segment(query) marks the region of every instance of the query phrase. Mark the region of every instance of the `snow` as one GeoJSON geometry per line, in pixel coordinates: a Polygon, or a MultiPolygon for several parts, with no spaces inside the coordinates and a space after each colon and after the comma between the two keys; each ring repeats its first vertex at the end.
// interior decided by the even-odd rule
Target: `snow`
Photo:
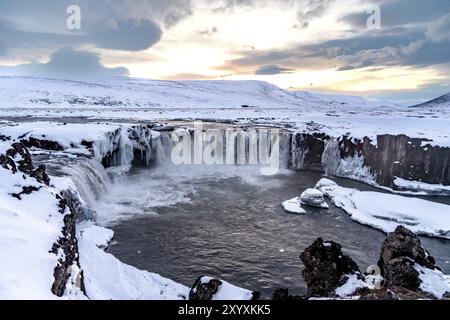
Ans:
{"type": "Polygon", "coordinates": [[[445,186],[441,184],[428,184],[423,182],[415,181],[411,181],[405,180],[401,178],[396,177],[393,181],[396,187],[403,191],[404,190],[425,195],[450,195],[450,186],[445,186]]]}
{"type": "Polygon", "coordinates": [[[419,273],[419,277],[422,282],[420,287],[424,292],[428,292],[440,300],[446,292],[450,292],[450,276],[446,275],[438,270],[432,270],[421,266],[416,263],[415,268],[419,273]]]}
{"type": "Polygon", "coordinates": [[[56,190],[38,183],[37,181],[18,172],[14,174],[10,171],[0,167],[0,295],[0,299],[57,299],[50,290],[54,281],[53,272],[57,264],[58,256],[50,252],[54,243],[59,239],[63,225],[64,214],[59,213],[58,201],[55,197],[56,190]],[[22,201],[13,197],[10,194],[22,191],[22,186],[35,186],[41,189],[28,195],[22,195],[22,201]]]}
{"type": "Polygon", "coordinates": [[[307,189],[301,194],[300,199],[301,204],[320,208],[327,209],[329,208],[328,204],[325,202],[323,193],[320,191],[316,189],[307,189]]]}
{"type": "Polygon", "coordinates": [[[299,197],[297,197],[286,201],[282,203],[282,208],[283,206],[284,210],[290,213],[299,214],[303,214],[307,212],[301,207],[301,201],[299,197]]]}
{"type": "Polygon", "coordinates": [[[450,239],[450,206],[417,198],[406,197],[398,195],[376,192],[359,191],[355,189],[345,188],[328,179],[321,179],[315,187],[329,197],[336,206],[341,208],[349,214],[354,221],[370,226],[388,233],[394,231],[397,226],[402,225],[420,235],[425,235],[450,239]]]}
{"type": "MultiPolygon", "coordinates": [[[[221,280],[222,284],[219,288],[217,293],[214,296],[212,300],[220,301],[233,300],[251,300],[253,297],[253,292],[242,288],[237,287],[225,281],[221,280]]],[[[206,277],[202,277],[201,282],[202,284],[206,284],[210,282],[213,278],[204,276],[206,277]]]]}
{"type": "Polygon", "coordinates": [[[189,290],[187,287],[155,274],[139,270],[131,266],[122,263],[112,255],[107,253],[102,249],[110,240],[112,236],[112,231],[88,223],[78,224],[78,230],[77,237],[79,241],[80,259],[80,263],[84,271],[85,284],[87,296],[93,300],[182,300],[188,298],[189,290]]]}
{"type": "Polygon", "coordinates": [[[366,288],[370,287],[365,283],[365,282],[360,279],[358,279],[358,276],[354,274],[350,275],[348,275],[348,279],[346,283],[339,287],[335,290],[336,295],[342,298],[348,297],[353,295],[357,289],[366,288]]]}
{"type": "Polygon", "coordinates": [[[308,132],[318,130],[334,137],[342,136],[348,134],[356,138],[368,137],[375,142],[378,134],[405,134],[413,138],[427,138],[432,140],[429,144],[446,147],[450,146],[450,109],[425,106],[418,108],[409,108],[396,104],[377,101],[368,101],[360,97],[342,96],[283,90],[273,85],[259,81],[157,81],[120,78],[84,81],[75,81],[21,77],[0,77],[0,116],[9,117],[84,117],[96,119],[159,120],[190,119],[213,119],[234,120],[263,124],[290,123],[296,131],[308,132]],[[246,104],[251,108],[241,108],[246,104]]]}

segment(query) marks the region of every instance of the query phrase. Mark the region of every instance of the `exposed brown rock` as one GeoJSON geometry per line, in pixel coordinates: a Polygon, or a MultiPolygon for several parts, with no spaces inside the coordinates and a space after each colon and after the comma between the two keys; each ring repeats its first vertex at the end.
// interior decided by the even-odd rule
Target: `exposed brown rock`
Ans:
{"type": "Polygon", "coordinates": [[[299,256],[305,267],[302,273],[308,287],[308,295],[316,297],[326,297],[332,295],[336,288],[343,284],[348,275],[352,274],[356,274],[363,278],[358,266],[349,256],[343,254],[341,245],[333,241],[325,242],[319,238],[299,256]]]}

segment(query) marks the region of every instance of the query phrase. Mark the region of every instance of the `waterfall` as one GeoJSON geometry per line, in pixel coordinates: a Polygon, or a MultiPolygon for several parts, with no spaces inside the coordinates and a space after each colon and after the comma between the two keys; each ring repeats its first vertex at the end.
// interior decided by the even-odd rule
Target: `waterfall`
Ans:
{"type": "Polygon", "coordinates": [[[305,158],[308,151],[306,150],[305,149],[303,141],[303,135],[301,134],[294,134],[292,136],[290,150],[291,148],[290,157],[290,162],[291,168],[295,170],[304,169],[305,163],[305,158]]]}
{"type": "Polygon", "coordinates": [[[322,157],[322,163],[325,173],[325,175],[329,176],[338,175],[338,171],[340,166],[341,158],[341,154],[338,141],[331,139],[325,142],[324,151],[322,157]]]}
{"type": "Polygon", "coordinates": [[[70,177],[74,184],[82,199],[89,208],[93,208],[95,201],[99,199],[102,195],[106,193],[111,183],[111,181],[105,169],[97,159],[81,158],[75,163],[62,168],[62,171],[70,177]]]}

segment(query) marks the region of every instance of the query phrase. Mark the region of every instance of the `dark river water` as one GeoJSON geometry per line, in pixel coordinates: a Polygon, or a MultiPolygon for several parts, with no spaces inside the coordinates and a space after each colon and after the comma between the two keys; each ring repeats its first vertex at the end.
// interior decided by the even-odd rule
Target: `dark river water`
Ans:
{"type": "MultiPolygon", "coordinates": [[[[308,209],[305,215],[287,214],[281,207],[282,202],[298,195],[307,188],[314,187],[321,177],[321,173],[309,171],[292,172],[272,177],[263,177],[251,172],[234,172],[232,168],[227,173],[176,171],[160,169],[156,171],[140,172],[113,187],[114,191],[99,204],[99,221],[115,230],[115,238],[108,251],[127,264],[159,274],[189,286],[201,275],[217,277],[242,287],[262,292],[264,298],[270,298],[274,290],[281,287],[288,287],[293,295],[306,293],[306,286],[301,276],[302,264],[299,258],[300,253],[318,237],[339,242],[350,256],[357,261],[362,271],[371,265],[376,264],[385,234],[379,231],[352,221],[346,213],[330,204],[330,210],[308,209]]],[[[439,266],[450,273],[450,241],[427,238],[423,238],[423,244],[437,259],[439,266]]],[[[343,179],[335,179],[340,185],[367,190],[375,190],[369,186],[343,179]]],[[[449,203],[449,197],[435,200],[449,203]]]]}

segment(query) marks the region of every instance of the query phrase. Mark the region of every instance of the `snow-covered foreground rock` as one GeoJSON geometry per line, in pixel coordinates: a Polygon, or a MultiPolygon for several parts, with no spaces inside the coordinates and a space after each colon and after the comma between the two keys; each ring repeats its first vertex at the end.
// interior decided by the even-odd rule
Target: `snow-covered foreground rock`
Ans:
{"type": "Polygon", "coordinates": [[[450,239],[450,206],[421,199],[408,197],[397,195],[378,192],[365,192],[354,189],[346,188],[340,186],[336,183],[328,179],[322,179],[315,187],[330,198],[335,205],[341,208],[350,215],[352,219],[358,222],[381,230],[387,233],[394,231],[400,225],[408,228],[417,234],[439,237],[450,239]]]}
{"type": "Polygon", "coordinates": [[[308,286],[308,293],[306,297],[289,296],[287,290],[277,290],[276,297],[283,300],[302,299],[322,300],[326,299],[349,300],[423,300],[448,298],[450,294],[450,277],[442,272],[436,264],[435,259],[422,246],[420,239],[409,229],[399,226],[394,232],[389,233],[381,248],[380,257],[376,265],[370,267],[367,274],[362,275],[358,266],[350,256],[344,254],[340,245],[332,241],[325,241],[319,238],[299,256],[305,267],[302,274],[308,286]]]}

